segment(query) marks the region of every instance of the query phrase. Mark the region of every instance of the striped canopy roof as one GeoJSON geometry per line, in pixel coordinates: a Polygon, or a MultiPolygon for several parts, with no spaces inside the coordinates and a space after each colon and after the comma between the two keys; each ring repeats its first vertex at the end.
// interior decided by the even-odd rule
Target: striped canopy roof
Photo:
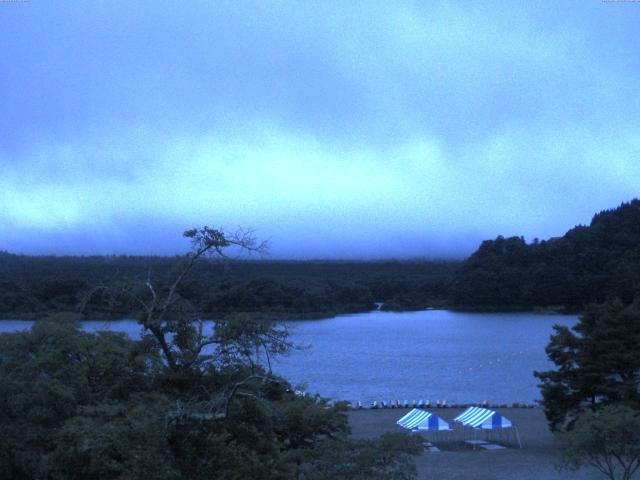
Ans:
{"type": "Polygon", "coordinates": [[[423,410],[417,409],[413,409],[397,421],[397,424],[404,428],[411,430],[425,430],[432,431],[451,430],[449,424],[433,413],[423,410]]]}
{"type": "Polygon", "coordinates": [[[484,429],[490,429],[507,428],[513,426],[512,422],[507,419],[497,412],[480,407],[470,407],[453,419],[455,421],[461,423],[465,426],[469,426],[473,428],[484,429]]]}

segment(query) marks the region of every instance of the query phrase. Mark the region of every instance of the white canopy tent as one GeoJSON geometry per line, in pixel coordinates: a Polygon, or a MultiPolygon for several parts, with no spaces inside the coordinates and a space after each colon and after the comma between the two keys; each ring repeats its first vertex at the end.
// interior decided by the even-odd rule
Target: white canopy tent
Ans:
{"type": "Polygon", "coordinates": [[[460,423],[464,426],[472,428],[476,430],[494,430],[510,428],[514,430],[519,447],[522,448],[522,446],[517,428],[513,423],[501,414],[495,411],[480,407],[470,407],[453,419],[454,421],[460,423]]]}
{"type": "Polygon", "coordinates": [[[413,409],[396,422],[401,427],[414,431],[418,430],[433,431],[450,431],[452,430],[449,424],[436,415],[426,410],[413,409]]]}

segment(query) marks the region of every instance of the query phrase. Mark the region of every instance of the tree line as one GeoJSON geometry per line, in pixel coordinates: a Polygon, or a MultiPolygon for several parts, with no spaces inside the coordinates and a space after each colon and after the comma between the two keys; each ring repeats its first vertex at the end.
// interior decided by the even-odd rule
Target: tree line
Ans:
{"type": "Polygon", "coordinates": [[[262,250],[248,235],[230,235],[208,227],[185,231],[193,246],[188,254],[171,259],[136,257],[24,257],[1,253],[2,304],[18,311],[48,315],[27,332],[0,335],[0,477],[20,479],[240,479],[414,479],[413,456],[423,450],[418,436],[388,435],[372,440],[351,440],[343,405],[297,395],[292,385],[270,372],[270,359],[293,348],[282,325],[272,322],[272,315],[303,311],[300,306],[283,300],[287,295],[309,295],[318,288],[318,303],[304,311],[319,313],[348,308],[370,308],[376,298],[401,308],[423,306],[426,298],[456,305],[494,306],[563,305],[581,308],[584,314],[573,328],[556,327],[546,351],[555,368],[535,374],[540,381],[543,407],[551,428],[565,441],[564,466],[575,470],[588,463],[610,478],[631,478],[640,467],[640,281],[640,201],[635,200],[595,216],[589,227],[576,227],[560,238],[528,244],[521,238],[487,240],[462,266],[451,262],[218,262],[226,248],[235,246],[247,251],[262,250]],[[144,333],[139,341],[110,331],[94,334],[81,331],[76,321],[82,313],[120,315],[133,312],[144,333]],[[206,314],[219,312],[211,332],[202,327],[206,314]]]}
{"type": "MultiPolygon", "coordinates": [[[[179,287],[180,294],[199,308],[203,316],[210,318],[241,312],[259,312],[283,319],[327,317],[342,313],[365,312],[375,308],[375,302],[384,302],[383,309],[398,310],[417,310],[444,304],[453,273],[460,263],[453,261],[380,261],[376,262],[241,260],[215,258],[202,260],[179,287]]],[[[81,318],[105,318],[130,316],[138,308],[127,298],[108,298],[96,293],[108,285],[140,282],[150,276],[160,285],[170,282],[176,271],[176,259],[168,257],[114,256],[67,257],[15,255],[0,251],[0,318],[36,318],[63,312],[74,312],[81,318]]]]}
{"type": "Polygon", "coordinates": [[[450,304],[457,306],[492,308],[504,307],[522,308],[558,306],[568,311],[581,311],[590,303],[600,303],[612,298],[618,298],[626,303],[630,303],[640,290],[640,200],[635,199],[614,209],[602,211],[594,216],[589,226],[576,226],[561,237],[527,243],[523,237],[498,237],[494,240],[486,240],[458,269],[450,286],[449,296],[450,304]]]}
{"type": "Polygon", "coordinates": [[[549,242],[526,245],[519,239],[503,239],[483,245],[484,251],[473,260],[475,264],[466,264],[468,281],[493,262],[499,272],[510,271],[512,276],[507,275],[497,280],[497,285],[521,301],[535,276],[527,277],[527,273],[536,268],[542,269],[554,264],[558,275],[550,277],[539,289],[553,291],[552,301],[574,306],[583,310],[579,320],[573,327],[556,326],[545,351],[554,368],[534,374],[540,381],[543,408],[550,427],[564,443],[561,466],[575,471],[588,464],[611,480],[633,478],[640,467],[640,324],[640,201],[634,200],[619,207],[595,215],[589,227],[576,227],[563,237],[549,242]]]}
{"type": "Polygon", "coordinates": [[[111,284],[92,293],[136,305],[143,338],[134,340],[115,332],[87,333],[68,314],[37,321],[30,331],[0,334],[0,478],[50,480],[202,480],[206,479],[307,480],[353,479],[360,480],[414,479],[416,471],[413,457],[424,449],[419,437],[406,434],[387,434],[377,439],[351,440],[344,403],[330,404],[321,398],[300,396],[286,380],[271,373],[270,359],[293,348],[284,326],[267,319],[246,314],[215,320],[212,331],[205,331],[196,305],[180,293],[183,284],[209,254],[218,257],[232,245],[247,250],[261,250],[251,237],[230,234],[207,227],[184,232],[194,245],[189,253],[176,259],[171,281],[157,282],[151,275],[140,280],[111,284]]]}
{"type": "MultiPolygon", "coordinates": [[[[195,267],[191,276],[180,286],[181,294],[197,305],[203,315],[210,317],[241,312],[261,312],[281,318],[312,318],[373,310],[375,302],[384,302],[384,310],[418,310],[430,307],[493,309],[529,309],[537,307],[550,307],[566,311],[582,311],[587,304],[615,297],[629,304],[640,289],[640,200],[633,200],[614,209],[602,211],[594,216],[589,226],[577,226],[561,237],[527,243],[523,237],[501,237],[484,241],[466,261],[377,261],[371,262],[337,261],[206,260],[195,267]]],[[[110,304],[90,293],[95,289],[114,282],[137,282],[150,275],[158,282],[168,282],[175,272],[175,259],[166,257],[106,256],[74,257],[26,256],[0,252],[0,317],[9,318],[41,317],[52,313],[75,312],[83,318],[103,318],[108,315],[129,316],[136,308],[124,298],[110,304]]]]}

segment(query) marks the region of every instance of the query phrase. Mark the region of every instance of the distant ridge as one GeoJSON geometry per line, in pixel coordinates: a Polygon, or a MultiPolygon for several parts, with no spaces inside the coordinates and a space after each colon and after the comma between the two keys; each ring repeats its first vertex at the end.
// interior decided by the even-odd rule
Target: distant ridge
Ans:
{"type": "Polygon", "coordinates": [[[577,225],[563,236],[527,244],[522,237],[498,237],[494,240],[486,240],[463,264],[457,273],[450,292],[450,300],[453,305],[490,308],[515,307],[560,307],[571,310],[581,310],[585,304],[603,301],[611,297],[618,297],[625,301],[631,301],[640,291],[640,200],[634,199],[613,209],[604,210],[594,216],[589,226],[577,225]]]}
{"type": "MultiPolygon", "coordinates": [[[[197,265],[188,281],[184,282],[178,293],[207,319],[237,313],[257,313],[271,317],[296,319],[330,317],[340,313],[366,312],[376,308],[376,302],[383,302],[385,310],[418,310],[444,303],[451,278],[460,262],[434,261],[310,261],[258,260],[257,261],[203,262],[197,265]]],[[[99,295],[86,296],[98,286],[131,282],[139,284],[149,276],[161,286],[170,284],[173,278],[175,257],[131,256],[28,256],[0,252],[0,317],[13,319],[41,317],[62,312],[72,312],[83,318],[120,318],[133,316],[139,307],[134,304],[111,304],[99,295]]]]}

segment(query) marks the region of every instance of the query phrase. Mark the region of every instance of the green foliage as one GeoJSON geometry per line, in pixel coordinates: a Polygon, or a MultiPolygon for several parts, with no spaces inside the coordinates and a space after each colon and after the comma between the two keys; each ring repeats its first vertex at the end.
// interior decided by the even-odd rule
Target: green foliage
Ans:
{"type": "Polygon", "coordinates": [[[421,437],[403,433],[387,433],[377,439],[365,439],[361,440],[324,442],[308,454],[299,470],[298,477],[311,480],[410,480],[415,478],[416,472],[415,464],[412,457],[422,452],[424,447],[421,437]]]}
{"type": "Polygon", "coordinates": [[[610,297],[618,297],[629,303],[640,290],[640,200],[635,199],[614,209],[602,212],[594,216],[590,226],[577,226],[562,237],[527,244],[522,237],[498,238],[482,242],[478,250],[462,265],[451,287],[451,302],[456,306],[530,308],[534,306],[563,306],[573,310],[581,310],[587,303],[604,301],[610,297]]]}
{"type": "Polygon", "coordinates": [[[157,360],[153,350],[143,343],[132,342],[120,334],[106,333],[95,335],[81,332],[75,323],[42,321],[35,324],[31,331],[0,335],[0,423],[4,432],[0,437],[4,454],[1,470],[11,472],[13,478],[34,478],[34,473],[43,469],[46,456],[56,442],[56,437],[67,421],[79,415],[83,408],[96,402],[120,401],[149,387],[157,360]]]}
{"type": "Polygon", "coordinates": [[[223,249],[234,246],[243,249],[258,249],[248,235],[225,236],[221,231],[205,227],[184,232],[193,242],[193,251],[179,259],[171,282],[154,284],[149,277],[141,282],[102,289],[112,305],[123,305],[125,297],[140,306],[139,322],[144,333],[138,342],[116,333],[89,334],[81,331],[68,314],[36,323],[30,331],[0,335],[0,473],[3,478],[50,480],[66,479],[143,480],[257,479],[266,480],[352,478],[413,478],[415,470],[410,457],[420,451],[416,442],[388,437],[375,441],[353,441],[348,438],[349,430],[343,404],[329,405],[323,400],[295,396],[290,385],[270,372],[270,357],[292,349],[285,330],[266,318],[247,314],[216,321],[212,332],[205,332],[196,307],[179,292],[198,260],[206,254],[223,255],[223,249]]]}
{"type": "Polygon", "coordinates": [[[566,447],[563,453],[562,466],[571,470],[577,470],[586,465],[590,465],[596,468],[611,480],[629,480],[640,466],[640,411],[626,406],[616,405],[604,407],[597,411],[586,411],[579,416],[572,430],[561,435],[566,447]]]}
{"type": "Polygon", "coordinates": [[[640,405],[639,379],[640,361],[640,299],[626,306],[619,301],[590,306],[573,329],[557,326],[546,350],[549,359],[557,366],[556,370],[534,373],[542,381],[540,386],[546,415],[552,429],[557,430],[569,426],[582,411],[603,405],[622,402],[640,405]]]}
{"type": "Polygon", "coordinates": [[[67,420],[54,437],[55,447],[47,456],[45,471],[54,479],[67,480],[98,480],[107,478],[128,479],[177,480],[185,477],[166,459],[171,457],[173,453],[168,447],[164,438],[166,434],[164,413],[166,410],[165,397],[146,396],[133,398],[126,402],[99,403],[84,407],[78,411],[77,415],[67,420]]]}
{"type": "MultiPolygon", "coordinates": [[[[178,293],[208,319],[228,314],[258,312],[281,318],[327,317],[338,314],[373,310],[375,301],[389,302],[394,309],[412,309],[441,304],[446,297],[451,276],[460,263],[418,261],[396,262],[336,262],[240,260],[218,261],[207,259],[198,263],[179,286],[178,293]]],[[[175,277],[177,266],[174,258],[113,256],[97,257],[34,257],[14,255],[0,252],[0,318],[35,318],[58,312],[80,312],[85,319],[131,317],[140,308],[130,298],[109,296],[103,287],[119,282],[127,287],[145,282],[149,274],[157,287],[170,285],[175,277]]]]}
{"type": "Polygon", "coordinates": [[[348,438],[349,429],[342,405],[329,405],[323,401],[294,395],[288,382],[259,371],[258,367],[235,362],[219,366],[214,362],[207,364],[199,375],[190,376],[186,385],[179,389],[166,377],[174,374],[159,358],[158,351],[149,340],[135,341],[114,333],[91,334],[80,331],[73,322],[37,322],[31,331],[0,335],[0,423],[4,430],[0,438],[0,477],[16,479],[96,479],[140,480],[233,479],[348,478],[413,478],[412,455],[418,452],[417,445],[403,441],[353,441],[348,438]],[[357,464],[359,469],[371,477],[355,475],[357,464]],[[229,391],[236,386],[235,395],[229,399],[229,391]]]}

